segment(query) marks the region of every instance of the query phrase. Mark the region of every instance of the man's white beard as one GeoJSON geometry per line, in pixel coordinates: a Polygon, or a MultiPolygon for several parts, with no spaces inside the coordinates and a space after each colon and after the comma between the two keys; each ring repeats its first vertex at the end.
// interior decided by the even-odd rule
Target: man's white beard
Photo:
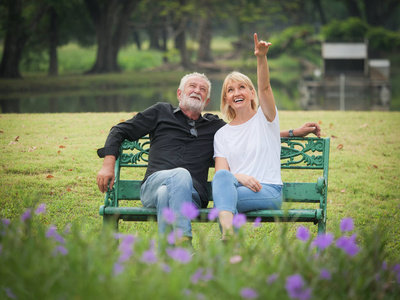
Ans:
{"type": "Polygon", "coordinates": [[[200,114],[203,110],[205,106],[206,103],[205,102],[190,98],[190,96],[197,96],[200,98],[202,97],[196,93],[193,92],[193,93],[189,95],[189,96],[184,93],[182,93],[182,99],[180,100],[180,104],[181,108],[183,108],[192,112],[193,113],[198,113],[200,114]]]}

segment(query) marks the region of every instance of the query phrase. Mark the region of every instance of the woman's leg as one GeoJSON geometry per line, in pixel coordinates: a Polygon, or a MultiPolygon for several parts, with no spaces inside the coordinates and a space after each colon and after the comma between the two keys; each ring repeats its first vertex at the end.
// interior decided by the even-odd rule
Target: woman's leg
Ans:
{"type": "Polygon", "coordinates": [[[242,213],[255,210],[270,209],[280,209],[282,205],[282,185],[262,184],[262,189],[258,192],[254,192],[242,185],[237,188],[238,197],[237,208],[238,212],[242,213]]]}
{"type": "Polygon", "coordinates": [[[212,189],[214,205],[219,211],[219,222],[221,227],[222,233],[222,238],[224,239],[228,236],[233,234],[233,225],[232,227],[233,215],[238,212],[236,210],[238,193],[237,195],[237,187],[239,183],[232,173],[227,170],[218,170],[215,174],[212,183],[212,189]]]}

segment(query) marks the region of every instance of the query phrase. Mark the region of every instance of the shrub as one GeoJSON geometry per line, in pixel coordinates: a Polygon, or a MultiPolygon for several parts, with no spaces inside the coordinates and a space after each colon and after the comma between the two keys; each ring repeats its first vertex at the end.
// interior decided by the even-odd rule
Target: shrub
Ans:
{"type": "Polygon", "coordinates": [[[136,235],[116,234],[106,230],[92,241],[83,235],[77,225],[62,230],[51,226],[46,227],[37,220],[39,215],[45,213],[44,205],[35,210],[27,209],[18,220],[2,220],[0,224],[0,297],[8,299],[148,299],[310,299],[395,299],[400,292],[400,264],[390,264],[385,261],[384,243],[381,239],[378,231],[367,234],[365,247],[359,245],[352,219],[343,219],[335,234],[329,233],[312,237],[306,227],[299,226],[296,238],[288,239],[286,234],[287,226],[283,226],[279,245],[282,250],[278,251],[267,242],[247,246],[242,242],[246,234],[241,230],[228,244],[222,243],[210,244],[204,238],[193,256],[188,249],[170,246],[173,242],[170,235],[165,239],[160,237],[158,247],[154,237],[140,237],[136,235]]]}

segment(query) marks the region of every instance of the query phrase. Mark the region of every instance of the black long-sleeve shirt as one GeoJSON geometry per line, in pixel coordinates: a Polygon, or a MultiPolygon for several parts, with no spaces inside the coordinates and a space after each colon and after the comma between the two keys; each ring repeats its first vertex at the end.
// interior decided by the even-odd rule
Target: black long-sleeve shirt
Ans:
{"type": "Polygon", "coordinates": [[[131,119],[118,124],[111,129],[106,141],[104,148],[98,149],[97,154],[101,157],[108,155],[113,155],[118,158],[120,145],[125,139],[134,140],[149,134],[151,146],[149,153],[148,167],[143,182],[156,171],[165,170],[181,167],[187,169],[192,176],[194,188],[197,190],[202,201],[202,206],[206,207],[208,203],[207,190],[206,186],[208,175],[208,171],[213,159],[213,141],[214,133],[226,123],[216,115],[212,114],[205,114],[195,121],[195,127],[198,134],[197,138],[190,133],[191,126],[188,123],[188,119],[179,108],[174,108],[170,103],[158,103],[137,114],[131,119]]]}

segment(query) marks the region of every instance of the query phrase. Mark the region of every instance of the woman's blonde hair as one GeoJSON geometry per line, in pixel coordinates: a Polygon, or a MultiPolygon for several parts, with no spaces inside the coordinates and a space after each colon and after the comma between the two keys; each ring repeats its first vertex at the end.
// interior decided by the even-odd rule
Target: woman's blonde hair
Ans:
{"type": "Polygon", "coordinates": [[[257,110],[258,104],[258,99],[257,92],[252,82],[249,77],[239,72],[235,71],[227,75],[225,79],[222,87],[221,96],[221,102],[220,109],[223,114],[228,121],[230,121],[235,118],[236,114],[234,110],[227,103],[225,99],[226,97],[226,91],[227,87],[230,82],[239,82],[243,83],[252,90],[254,90],[254,99],[251,100],[251,107],[253,110],[257,110]]]}

